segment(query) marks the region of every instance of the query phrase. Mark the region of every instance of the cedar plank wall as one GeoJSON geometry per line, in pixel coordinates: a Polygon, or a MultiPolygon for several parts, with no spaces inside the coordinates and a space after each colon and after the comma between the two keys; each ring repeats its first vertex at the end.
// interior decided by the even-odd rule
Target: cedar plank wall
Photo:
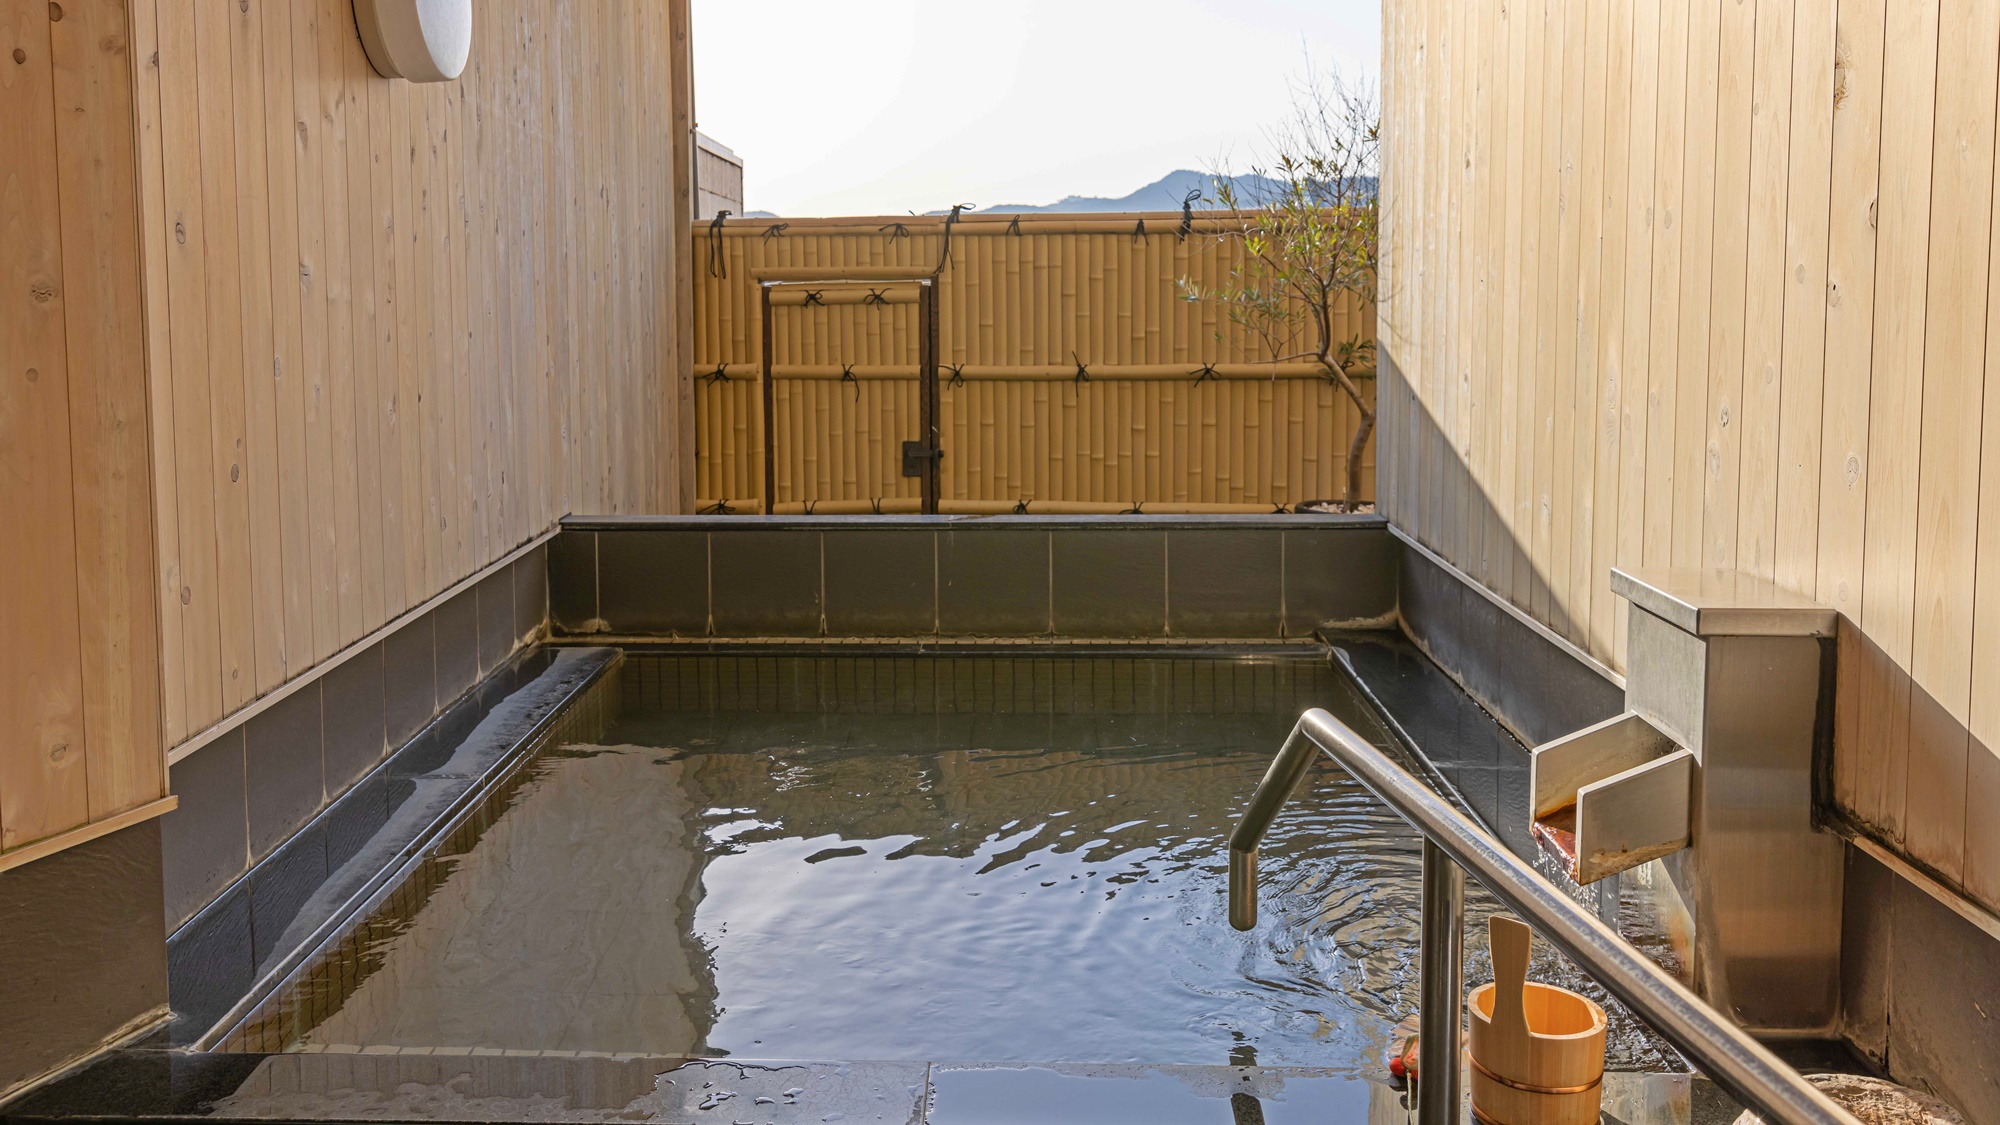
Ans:
{"type": "Polygon", "coordinates": [[[1399,528],[1615,669],[1622,666],[1626,606],[1607,589],[1612,565],[1732,567],[1773,579],[1842,611],[1835,745],[1836,800],[1872,834],[1985,906],[2000,910],[2000,286],[1994,283],[1995,92],[2000,90],[2000,0],[1390,0],[1385,23],[1385,250],[1380,303],[1383,508],[1399,528]]]}
{"type": "Polygon", "coordinates": [[[0,868],[64,840],[83,825],[117,826],[120,814],[160,806],[167,775],[160,739],[152,506],[148,484],[147,391],[138,325],[141,305],[130,67],[123,10],[116,3],[72,3],[59,19],[46,0],[0,2],[0,256],[0,539],[7,553],[0,594],[0,868]]]}
{"type": "Polygon", "coordinates": [[[349,0],[0,0],[0,396],[0,531],[12,561],[0,591],[0,869],[163,808],[167,749],[200,734],[542,532],[564,514],[679,512],[692,500],[691,462],[676,435],[692,413],[672,378],[685,362],[686,158],[668,138],[688,135],[685,82],[671,82],[671,60],[685,50],[685,6],[481,0],[470,68],[457,83],[421,86],[378,78],[364,58],[349,0]]]}
{"type": "Polygon", "coordinates": [[[360,46],[350,0],[134,0],[148,319],[160,533],[165,730],[169,747],[187,740],[531,539],[565,514],[676,512],[682,506],[674,450],[680,399],[673,394],[676,236],[667,7],[482,0],[468,71],[454,83],[416,84],[377,77],[360,46]]]}

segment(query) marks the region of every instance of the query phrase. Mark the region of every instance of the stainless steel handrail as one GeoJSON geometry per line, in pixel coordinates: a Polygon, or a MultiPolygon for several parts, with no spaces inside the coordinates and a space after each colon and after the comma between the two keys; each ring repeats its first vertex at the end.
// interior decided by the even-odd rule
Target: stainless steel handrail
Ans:
{"type": "Polygon", "coordinates": [[[1740,1028],[1734,1025],[1500,844],[1498,840],[1344,724],[1321,709],[1305,711],[1259,785],[1230,840],[1229,921],[1239,931],[1255,928],[1257,912],[1257,844],[1310,767],[1315,751],[1325,753],[1424,836],[1417,1119],[1420,1125],[1455,1125],[1459,1117],[1459,1051],[1463,1001],[1459,947],[1462,918],[1462,874],[1468,872],[1682,1052],[1704,1074],[1771,1125],[1859,1125],[1851,1116],[1740,1028]]]}

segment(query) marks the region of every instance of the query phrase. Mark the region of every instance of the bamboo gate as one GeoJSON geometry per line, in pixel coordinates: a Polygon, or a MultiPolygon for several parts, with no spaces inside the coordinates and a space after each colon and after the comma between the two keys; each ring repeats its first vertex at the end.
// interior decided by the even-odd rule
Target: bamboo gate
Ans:
{"type": "MultiPolygon", "coordinates": [[[[695,229],[695,382],[698,507],[707,512],[1266,512],[1344,495],[1347,452],[1360,417],[1315,362],[1271,362],[1269,348],[1216,305],[1185,300],[1182,282],[1211,287],[1225,280],[1243,247],[1215,217],[1160,214],[727,220],[695,229]]],[[[1336,339],[1374,339],[1373,302],[1351,295],[1336,307],[1336,339]]],[[[1373,499],[1373,446],[1364,457],[1360,496],[1373,499]]],[[[1365,395],[1373,395],[1372,369],[1359,381],[1365,395]]]]}

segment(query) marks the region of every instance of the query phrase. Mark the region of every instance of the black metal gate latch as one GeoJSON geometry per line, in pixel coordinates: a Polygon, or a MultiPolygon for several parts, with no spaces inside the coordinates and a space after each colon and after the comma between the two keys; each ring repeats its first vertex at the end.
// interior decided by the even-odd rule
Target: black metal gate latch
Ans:
{"type": "Polygon", "coordinates": [[[928,447],[921,441],[903,441],[902,446],[902,477],[921,477],[925,471],[925,462],[932,460],[941,461],[945,452],[940,448],[928,447]]]}

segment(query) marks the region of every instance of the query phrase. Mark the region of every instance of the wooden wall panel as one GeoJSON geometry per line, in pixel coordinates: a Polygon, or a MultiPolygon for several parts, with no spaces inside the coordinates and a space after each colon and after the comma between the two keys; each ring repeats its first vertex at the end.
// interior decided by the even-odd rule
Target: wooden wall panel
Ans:
{"type": "Polygon", "coordinates": [[[1747,570],[1817,598],[1843,612],[1834,791],[1846,813],[1935,876],[2000,909],[2000,597],[2000,444],[1996,395],[1996,104],[2000,104],[2000,5],[1996,0],[1698,0],[1690,4],[1391,0],[1385,16],[1386,249],[1381,293],[1384,509],[1399,526],[1614,669],[1622,666],[1623,610],[1604,606],[1611,565],[1700,565],[1747,570]],[[1511,131],[1466,144],[1466,123],[1491,120],[1483,97],[1464,97],[1460,76],[1493,74],[1511,131]],[[1496,441],[1517,451],[1494,472],[1463,441],[1466,409],[1491,411],[1496,441]],[[1469,316],[1456,272],[1472,272],[1504,316],[1469,316]],[[1460,222],[1465,207],[1498,198],[1500,221],[1460,222]]]}
{"type": "Polygon", "coordinates": [[[139,211],[133,33],[119,4],[83,5],[67,10],[35,0],[9,0],[0,6],[0,190],[0,528],[12,560],[0,589],[0,647],[9,657],[0,685],[0,868],[88,836],[92,823],[122,823],[161,801],[165,787],[155,596],[150,453],[137,244],[139,211]]]}
{"type": "Polygon", "coordinates": [[[1827,600],[1817,581],[1816,558],[1820,527],[1824,413],[1829,372],[1826,343],[1831,330],[1831,271],[1833,232],[1831,193],[1834,134],[1834,99],[1824,94],[1836,86],[1838,44],[1835,12],[1830,4],[1798,3],[1794,17],[1792,86],[1788,95],[1791,120],[1786,221],[1784,332],[1779,361],[1780,408],[1773,579],[1827,600]]]}
{"type": "MultiPolygon", "coordinates": [[[[1216,304],[1184,300],[1183,279],[1212,289],[1225,281],[1240,243],[1203,218],[1182,238],[1179,213],[1132,215],[969,216],[956,226],[940,281],[940,358],[955,371],[941,392],[943,500],[1012,505],[1018,502],[1272,506],[1344,495],[1347,451],[1359,420],[1344,394],[1311,362],[1283,363],[1273,378],[1268,349],[1216,304]]],[[[915,500],[919,480],[900,476],[900,444],[919,437],[914,286],[825,287],[811,308],[796,289],[773,299],[778,504],[915,500]],[[892,304],[868,304],[871,287],[892,304]]],[[[693,238],[697,489],[703,507],[762,500],[761,332],[757,275],[764,268],[905,267],[926,275],[945,258],[943,221],[935,216],[701,223],[693,238]]],[[[1336,306],[1336,340],[1373,339],[1373,314],[1365,300],[1349,296],[1336,306]]],[[[1373,499],[1373,443],[1364,455],[1361,496],[1373,499]]],[[[1470,443],[1470,411],[1458,419],[1462,442],[1470,443]]]]}
{"type": "Polygon", "coordinates": [[[0,185],[0,522],[18,559],[0,598],[0,643],[22,663],[0,686],[0,868],[165,809],[168,748],[198,736],[543,531],[562,514],[683,511],[691,492],[685,284],[675,276],[689,210],[686,11],[629,10],[545,0],[482,4],[472,65],[460,82],[422,87],[378,78],[361,50],[349,0],[113,0],[65,5],[5,0],[0,15],[0,185]]]}
{"type": "Polygon", "coordinates": [[[1884,658],[1861,680],[1859,736],[1851,748],[1858,759],[1879,759],[1880,787],[1858,810],[1899,840],[1904,838],[1912,687],[1908,674],[1912,644],[1918,470],[1929,259],[1939,4],[1936,0],[1889,4],[1885,36],[1882,149],[1876,210],[1876,319],[1867,423],[1874,455],[1865,468],[1867,517],[1863,539],[1863,584],[1859,625],[1884,658]]]}
{"type": "Polygon", "coordinates": [[[684,209],[668,171],[673,147],[662,118],[673,79],[665,13],[543,0],[481,4],[470,66],[460,81],[432,86],[380,79],[366,61],[348,1],[134,0],[133,21],[157,41],[157,65],[141,69],[139,180],[148,194],[141,237],[149,333],[140,342],[165,414],[157,424],[162,588],[173,590],[163,637],[168,745],[189,740],[531,538],[563,514],[679,511],[676,284],[663,262],[684,209]]]}
{"type": "Polygon", "coordinates": [[[31,154],[29,161],[11,160],[0,174],[0,274],[6,286],[0,305],[0,338],[6,342],[8,363],[0,388],[0,525],[15,550],[0,632],[14,661],[1,689],[7,754],[0,757],[0,848],[25,844],[87,820],[88,806],[74,510],[63,268],[50,22],[40,5],[13,0],[0,13],[0,151],[31,154]]]}
{"type": "MultiPolygon", "coordinates": [[[[1859,622],[1863,585],[1862,544],[1866,525],[1867,479],[1864,474],[1870,450],[1867,414],[1875,322],[1876,217],[1883,101],[1886,3],[1848,0],[1839,7],[1833,98],[1833,152],[1829,210],[1827,307],[1816,597],[1840,610],[1850,624],[1859,622]]],[[[1882,821],[1872,807],[1886,791],[1886,777],[1875,767],[1883,756],[1850,751],[1836,756],[1835,793],[1844,806],[1882,821]]],[[[1868,682],[1882,679],[1880,649],[1863,642],[1858,628],[1842,628],[1839,653],[1842,672],[1868,682]]],[[[1842,690],[1838,700],[1836,744],[1846,747],[1860,746],[1861,691],[1842,690]]]]}
{"type": "Polygon", "coordinates": [[[155,563],[144,348],[142,295],[137,261],[139,206],[133,103],[135,92],[127,14],[120,3],[72,6],[49,29],[54,62],[58,187],[62,200],[63,299],[69,386],[69,422],[90,820],[100,820],[159,798],[165,781],[160,745],[160,667],[154,584],[155,563]]]}

